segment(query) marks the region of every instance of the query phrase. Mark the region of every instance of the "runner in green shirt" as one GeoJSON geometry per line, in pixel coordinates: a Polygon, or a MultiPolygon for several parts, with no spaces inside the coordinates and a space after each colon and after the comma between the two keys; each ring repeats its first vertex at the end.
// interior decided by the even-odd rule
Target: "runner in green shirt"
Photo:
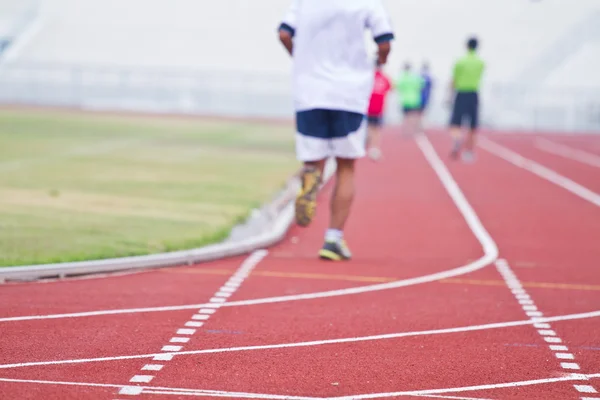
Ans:
{"type": "Polygon", "coordinates": [[[399,92],[404,118],[403,131],[410,136],[416,134],[419,125],[419,119],[421,104],[421,91],[425,84],[424,79],[418,74],[412,71],[409,63],[406,63],[402,72],[395,83],[396,90],[399,92]]]}
{"type": "Polygon", "coordinates": [[[467,45],[468,53],[456,62],[453,72],[452,87],[454,95],[454,101],[452,115],[450,123],[451,133],[454,143],[451,154],[451,158],[457,158],[461,151],[463,139],[462,138],[461,129],[464,118],[467,117],[470,123],[470,128],[464,145],[465,149],[462,155],[464,161],[470,162],[474,160],[474,149],[475,135],[479,125],[479,92],[480,84],[485,67],[485,62],[477,55],[478,39],[473,37],[468,40],[467,45]]]}

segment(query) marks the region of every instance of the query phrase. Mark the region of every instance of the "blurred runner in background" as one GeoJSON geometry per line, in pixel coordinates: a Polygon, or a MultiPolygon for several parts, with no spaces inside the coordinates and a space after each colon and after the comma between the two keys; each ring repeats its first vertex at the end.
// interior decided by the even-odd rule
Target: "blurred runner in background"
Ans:
{"type": "Polygon", "coordinates": [[[474,151],[475,137],[479,124],[479,91],[481,79],[485,68],[485,63],[477,54],[478,42],[478,38],[472,37],[467,41],[467,54],[462,57],[455,63],[452,76],[451,92],[454,97],[453,108],[450,123],[450,133],[454,141],[451,156],[454,160],[459,156],[463,147],[463,139],[461,129],[465,116],[469,121],[470,125],[470,129],[464,142],[464,151],[462,155],[463,162],[473,162],[475,158],[474,151]]]}
{"type": "Polygon", "coordinates": [[[383,125],[383,116],[385,109],[386,98],[389,92],[392,88],[392,84],[388,77],[384,74],[381,63],[377,59],[373,90],[371,95],[368,112],[368,118],[369,128],[367,146],[367,153],[372,160],[379,160],[382,154],[381,149],[381,128],[383,125]]]}
{"type": "Polygon", "coordinates": [[[419,118],[421,107],[421,92],[424,86],[423,78],[417,73],[413,72],[410,63],[405,63],[403,70],[397,80],[395,85],[400,98],[403,115],[402,132],[404,136],[414,136],[418,130],[419,118]]]}

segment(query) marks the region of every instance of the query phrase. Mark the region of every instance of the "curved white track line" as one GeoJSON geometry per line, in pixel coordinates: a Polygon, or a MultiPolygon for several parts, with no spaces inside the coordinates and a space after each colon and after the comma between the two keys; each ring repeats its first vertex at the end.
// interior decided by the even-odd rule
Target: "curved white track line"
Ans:
{"type": "MultiPolygon", "coordinates": [[[[275,349],[305,347],[379,340],[386,340],[406,337],[425,336],[486,330],[529,325],[536,323],[563,321],[600,317],[600,309],[599,311],[542,318],[485,324],[461,327],[432,330],[396,333],[358,337],[344,338],[314,341],[279,344],[238,347],[195,350],[167,353],[173,356],[177,356],[207,354],[275,349]]],[[[152,358],[162,353],[153,353],[151,354],[143,354],[123,356],[104,357],[81,359],[60,360],[6,364],[0,365],[0,369],[9,369],[40,366],[102,362],[136,359],[152,358]]]]}
{"type": "MultiPolygon", "coordinates": [[[[498,247],[486,230],[429,141],[425,136],[420,136],[415,140],[427,160],[438,176],[440,180],[459,210],[470,228],[482,246],[484,253],[482,257],[475,261],[460,267],[445,271],[419,277],[411,278],[387,283],[370,285],[345,289],[295,295],[227,302],[223,307],[233,307],[325,298],[363,293],[393,289],[408,286],[432,282],[466,274],[479,270],[494,262],[498,256],[498,247]]],[[[33,320],[72,318],[152,312],[162,312],[201,308],[207,304],[193,304],[189,305],[109,310],[73,313],[10,317],[0,318],[0,322],[11,322],[33,320]]]]}

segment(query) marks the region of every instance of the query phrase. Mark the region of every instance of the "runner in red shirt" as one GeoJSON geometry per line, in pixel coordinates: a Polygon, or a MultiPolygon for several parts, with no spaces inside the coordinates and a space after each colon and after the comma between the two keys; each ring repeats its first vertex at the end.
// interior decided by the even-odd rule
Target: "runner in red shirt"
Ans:
{"type": "Polygon", "coordinates": [[[373,91],[372,90],[367,118],[368,116],[369,129],[367,147],[369,157],[374,160],[378,160],[381,156],[381,127],[383,124],[383,115],[385,107],[385,102],[387,94],[392,88],[391,82],[382,71],[382,66],[377,60],[376,64],[376,68],[373,91]]]}

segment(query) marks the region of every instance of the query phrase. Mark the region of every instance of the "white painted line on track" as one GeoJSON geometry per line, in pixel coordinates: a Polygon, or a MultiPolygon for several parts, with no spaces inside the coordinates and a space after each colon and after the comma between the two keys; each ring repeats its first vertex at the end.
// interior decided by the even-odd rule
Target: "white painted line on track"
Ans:
{"type": "Polygon", "coordinates": [[[174,343],[185,343],[189,342],[190,338],[184,337],[172,337],[169,342],[174,343]]]}
{"type": "MultiPolygon", "coordinates": [[[[498,271],[505,281],[509,289],[513,289],[521,287],[523,286],[507,261],[503,259],[498,259],[495,264],[498,271]]],[[[556,330],[555,332],[548,323],[548,329],[538,329],[537,332],[547,343],[562,343],[562,339],[558,337],[556,330]]],[[[575,356],[571,353],[566,353],[563,351],[567,351],[567,347],[563,345],[550,345],[549,348],[553,351],[556,358],[560,360],[574,360],[575,356]]],[[[560,365],[564,370],[579,370],[580,366],[576,363],[561,362],[560,365]]],[[[525,305],[520,305],[524,311],[530,306],[525,305]]],[[[530,311],[525,313],[530,316],[530,311]]]]}
{"type": "MultiPolygon", "coordinates": [[[[247,277],[250,273],[268,253],[266,250],[256,250],[244,260],[239,268],[230,280],[237,276],[247,277]]],[[[168,341],[171,343],[188,343],[196,330],[192,329],[180,328],[177,332],[183,332],[188,337],[178,336],[173,337],[168,341]]],[[[200,312],[205,311],[203,314],[197,314],[192,316],[192,320],[207,320],[214,314],[216,309],[201,309],[200,312]]],[[[152,375],[136,375],[129,380],[133,383],[148,383],[155,377],[152,375]]],[[[131,393],[130,386],[121,387],[119,394],[133,396],[141,393],[131,393]]],[[[162,351],[179,351],[184,347],[167,345],[162,347],[162,351]]],[[[213,297],[211,302],[217,298],[219,303],[227,301],[224,299],[213,297]]],[[[147,363],[140,370],[149,370],[147,363]]],[[[157,372],[163,369],[164,365],[161,365],[159,369],[153,369],[157,372]]],[[[226,297],[231,296],[233,292],[228,292],[226,297]]],[[[223,292],[217,292],[216,296],[223,292]]],[[[170,361],[165,358],[165,361],[170,361]]],[[[189,320],[186,324],[190,322],[189,320]]]]}
{"type": "Polygon", "coordinates": [[[142,370],[159,371],[163,368],[163,365],[153,364],[146,364],[142,369],[142,370]]]}
{"type": "Polygon", "coordinates": [[[544,340],[549,343],[562,343],[562,340],[560,338],[556,337],[544,337],[544,340]]]}
{"type": "Polygon", "coordinates": [[[196,393],[197,396],[210,396],[219,397],[242,398],[264,399],[283,400],[324,400],[326,399],[315,397],[304,397],[284,395],[276,395],[238,392],[229,392],[213,390],[206,390],[178,388],[143,386],[132,386],[104,383],[73,382],[42,380],[14,379],[10,378],[0,378],[0,382],[22,383],[33,384],[61,386],[87,387],[110,388],[120,388],[120,394],[131,395],[138,395],[146,392],[146,390],[151,391],[164,391],[168,394],[179,394],[196,393]]]}
{"type": "MultiPolygon", "coordinates": [[[[250,351],[317,346],[380,340],[387,340],[408,337],[436,335],[488,330],[530,325],[534,323],[531,319],[526,320],[502,322],[478,325],[422,331],[406,332],[358,337],[313,341],[239,347],[209,349],[186,351],[168,354],[145,354],[78,359],[42,361],[8,364],[0,364],[0,369],[5,369],[41,366],[115,361],[120,360],[154,358],[154,360],[169,360],[176,356],[221,353],[227,352],[250,351]],[[156,358],[167,356],[171,358],[156,358]]],[[[553,322],[567,321],[600,317],[600,310],[598,311],[541,318],[542,321],[553,322]]],[[[548,337],[546,339],[560,339],[553,337],[548,337]]]]}
{"type": "Polygon", "coordinates": [[[414,397],[433,398],[449,399],[460,400],[491,400],[493,399],[481,398],[465,397],[461,396],[461,397],[454,396],[434,395],[418,395],[414,397]]]}
{"type": "Polygon", "coordinates": [[[540,150],[567,158],[598,168],[600,168],[600,156],[577,149],[561,144],[556,143],[542,138],[536,138],[536,142],[535,146],[540,150]]]}
{"type": "Polygon", "coordinates": [[[174,354],[156,354],[155,356],[154,354],[153,360],[158,361],[169,361],[173,359],[174,354]]]}
{"type": "Polygon", "coordinates": [[[147,375],[134,375],[130,380],[130,382],[135,383],[149,383],[154,377],[155,376],[147,375]]]}
{"type": "MultiPolygon", "coordinates": [[[[148,391],[164,391],[164,394],[173,394],[177,395],[193,393],[199,396],[207,396],[241,398],[255,398],[279,400],[325,400],[325,398],[249,393],[226,392],[222,391],[177,388],[142,386],[126,386],[117,384],[57,381],[4,378],[0,378],[0,382],[22,383],[33,384],[63,386],[95,387],[104,388],[119,388],[133,392],[145,393],[148,391]]],[[[327,400],[357,400],[373,398],[395,397],[406,396],[423,396],[450,393],[456,393],[472,391],[519,387],[570,381],[588,381],[594,378],[600,378],[600,373],[585,375],[572,373],[565,376],[525,381],[509,382],[462,387],[419,390],[389,393],[380,393],[329,398],[327,400]]]]}
{"type": "MultiPolygon", "coordinates": [[[[416,140],[419,147],[434,170],[483,248],[484,254],[481,258],[460,267],[428,275],[385,283],[320,292],[228,302],[223,298],[213,297],[210,303],[174,306],[92,311],[87,312],[41,315],[9,317],[0,318],[0,323],[21,321],[89,317],[125,314],[176,311],[190,309],[246,306],[335,297],[387,290],[438,281],[470,273],[482,269],[495,261],[498,255],[497,246],[477,216],[427,138],[420,136],[416,140]]],[[[231,286],[228,282],[225,286],[231,286]]]]}
{"type": "Polygon", "coordinates": [[[587,380],[593,378],[600,377],[600,374],[583,375],[579,374],[570,374],[561,377],[523,381],[493,384],[488,384],[472,386],[452,388],[435,389],[398,392],[382,393],[359,395],[335,397],[329,398],[329,400],[358,400],[390,397],[415,396],[430,394],[457,393],[461,392],[487,390],[520,387],[569,381],[587,380]]]}
{"type": "Polygon", "coordinates": [[[166,345],[161,348],[162,351],[170,352],[179,351],[182,349],[182,346],[178,346],[166,345]]]}
{"type": "Polygon", "coordinates": [[[597,393],[597,391],[593,386],[589,385],[574,385],[575,389],[582,393],[597,393]]]}
{"type": "Polygon", "coordinates": [[[488,139],[482,137],[479,142],[479,146],[491,153],[519,167],[529,171],[546,180],[565,189],[579,197],[590,202],[595,205],[600,207],[600,195],[581,185],[536,162],[526,158],[515,152],[488,139]]]}

